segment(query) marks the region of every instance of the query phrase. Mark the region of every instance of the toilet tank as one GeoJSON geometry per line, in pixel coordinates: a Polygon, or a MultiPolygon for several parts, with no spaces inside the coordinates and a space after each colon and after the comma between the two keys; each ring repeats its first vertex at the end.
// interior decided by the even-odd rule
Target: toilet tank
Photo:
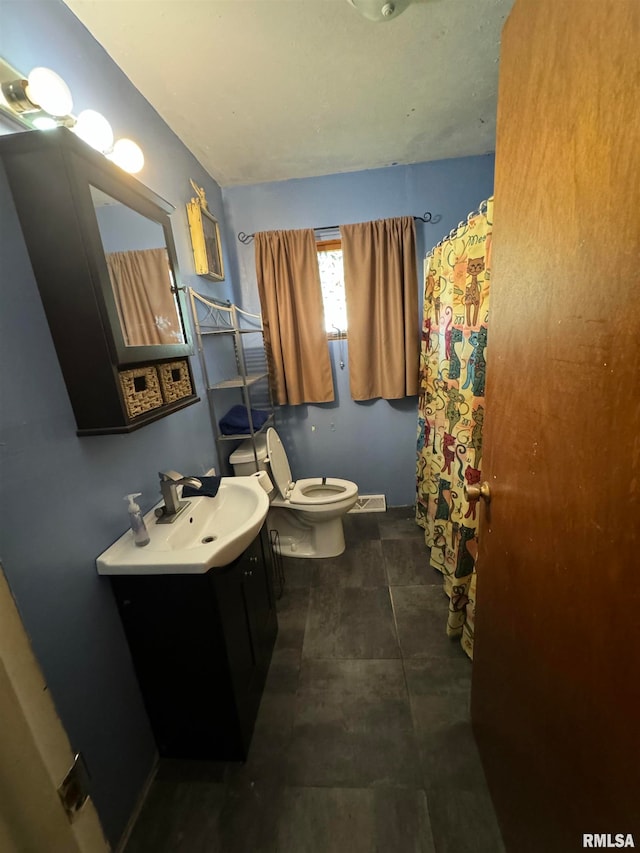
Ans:
{"type": "MultiPolygon", "coordinates": [[[[256,472],[256,466],[252,442],[249,438],[248,440],[242,442],[230,456],[229,460],[234,470],[234,475],[239,476],[245,476],[250,475],[256,472]]],[[[268,472],[266,438],[264,435],[256,436],[256,451],[258,459],[258,470],[264,470],[268,472]]]]}

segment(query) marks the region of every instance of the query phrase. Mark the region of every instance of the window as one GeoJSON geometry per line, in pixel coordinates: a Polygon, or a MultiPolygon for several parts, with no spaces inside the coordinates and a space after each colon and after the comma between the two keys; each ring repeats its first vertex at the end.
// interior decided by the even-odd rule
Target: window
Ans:
{"type": "Polygon", "coordinates": [[[345,296],[342,249],[340,239],[321,241],[317,242],[317,253],[324,309],[325,327],[328,338],[346,337],[347,325],[346,300],[345,296]]]}

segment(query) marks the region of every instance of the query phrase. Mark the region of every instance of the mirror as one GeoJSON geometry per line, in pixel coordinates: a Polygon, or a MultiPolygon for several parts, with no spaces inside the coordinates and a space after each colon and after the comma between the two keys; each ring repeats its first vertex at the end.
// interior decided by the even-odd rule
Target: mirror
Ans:
{"type": "Polygon", "coordinates": [[[176,292],[174,276],[169,257],[164,229],[160,223],[146,217],[91,184],[90,189],[123,339],[126,347],[148,346],[186,343],[176,292]]]}

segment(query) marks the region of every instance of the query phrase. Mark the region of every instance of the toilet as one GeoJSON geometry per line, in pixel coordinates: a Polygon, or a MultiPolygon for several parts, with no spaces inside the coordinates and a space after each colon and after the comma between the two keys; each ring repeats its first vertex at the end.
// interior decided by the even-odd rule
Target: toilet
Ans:
{"type": "MultiPolygon", "coordinates": [[[[290,467],[284,447],[275,429],[269,428],[264,436],[256,438],[256,452],[258,459],[258,469],[268,473],[273,485],[269,495],[271,504],[268,517],[269,528],[278,532],[280,551],[283,555],[302,558],[325,558],[338,556],[345,551],[345,544],[342,518],[357,502],[358,488],[355,483],[342,479],[319,477],[301,479],[293,483],[290,467]]],[[[247,439],[229,456],[235,475],[245,476],[256,473],[256,465],[252,443],[247,439]]]]}

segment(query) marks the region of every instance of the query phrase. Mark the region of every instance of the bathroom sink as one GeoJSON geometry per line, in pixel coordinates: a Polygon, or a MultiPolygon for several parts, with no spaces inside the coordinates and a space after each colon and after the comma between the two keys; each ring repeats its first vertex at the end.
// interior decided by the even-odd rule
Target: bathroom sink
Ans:
{"type": "Polygon", "coordinates": [[[255,476],[222,478],[216,497],[189,497],[190,505],[170,524],[156,524],[155,507],[143,517],[151,540],[147,546],[137,547],[130,529],[96,559],[98,573],[105,575],[203,573],[212,568],[228,565],[246,549],[260,530],[269,509],[269,499],[255,476]]]}

